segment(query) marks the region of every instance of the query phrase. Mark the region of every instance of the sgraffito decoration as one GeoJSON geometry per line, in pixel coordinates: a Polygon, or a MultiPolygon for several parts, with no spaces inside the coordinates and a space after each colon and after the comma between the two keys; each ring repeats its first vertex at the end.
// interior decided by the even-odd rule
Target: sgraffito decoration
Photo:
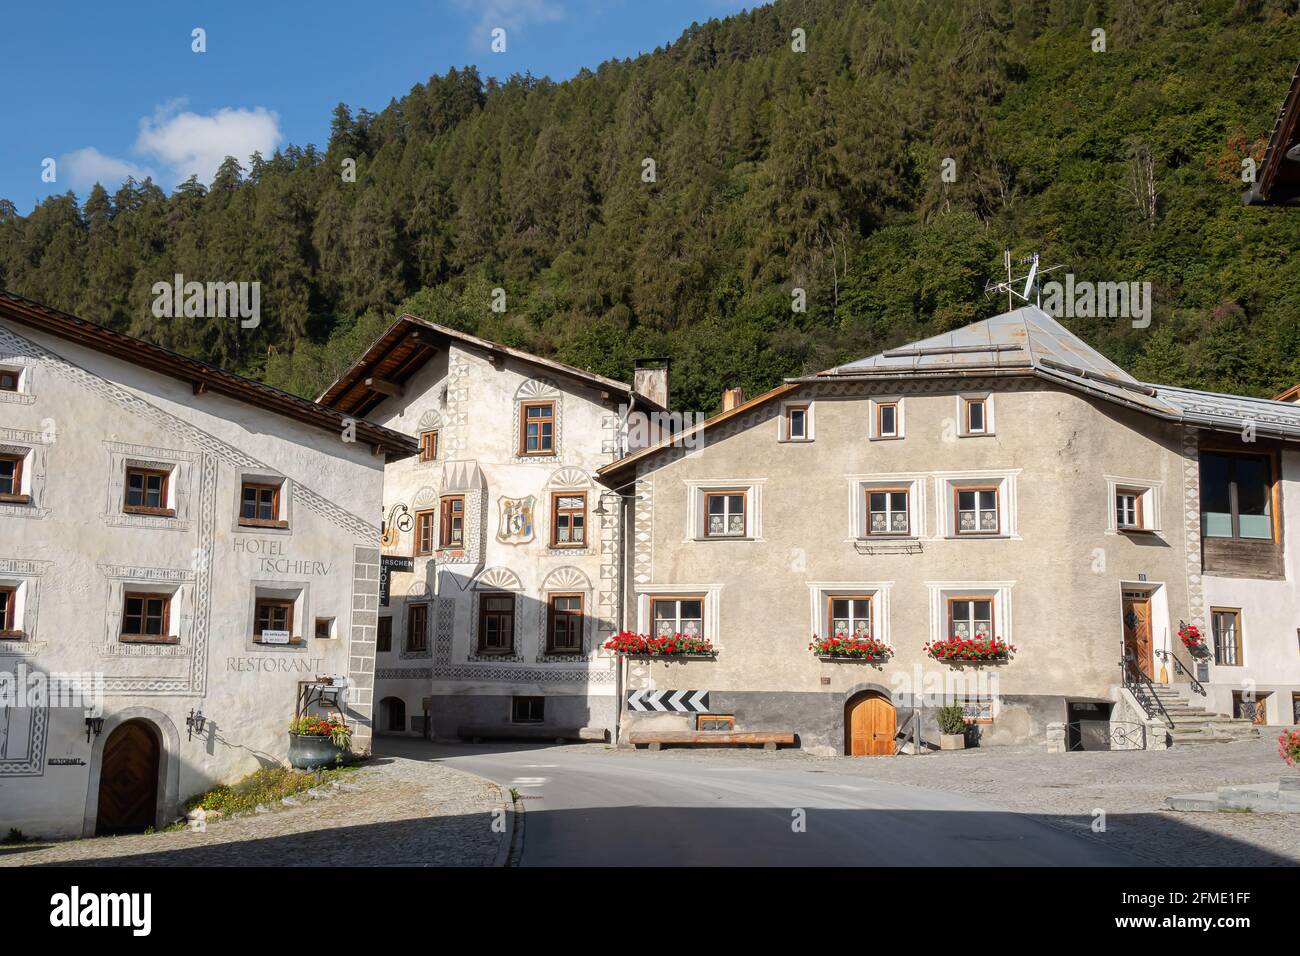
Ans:
{"type": "Polygon", "coordinates": [[[499,498],[500,516],[497,536],[497,540],[503,543],[515,545],[531,542],[534,536],[535,495],[518,498],[503,497],[499,498]]]}

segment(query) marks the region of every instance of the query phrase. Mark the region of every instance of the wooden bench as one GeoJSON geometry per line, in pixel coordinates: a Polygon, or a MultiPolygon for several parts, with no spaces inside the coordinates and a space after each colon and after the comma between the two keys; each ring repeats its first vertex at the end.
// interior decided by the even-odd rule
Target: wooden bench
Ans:
{"type": "Polygon", "coordinates": [[[779,746],[794,746],[796,733],[792,732],[674,731],[653,732],[631,732],[627,738],[633,746],[647,746],[652,751],[659,751],[665,745],[700,746],[761,746],[766,750],[775,750],[779,746]]]}

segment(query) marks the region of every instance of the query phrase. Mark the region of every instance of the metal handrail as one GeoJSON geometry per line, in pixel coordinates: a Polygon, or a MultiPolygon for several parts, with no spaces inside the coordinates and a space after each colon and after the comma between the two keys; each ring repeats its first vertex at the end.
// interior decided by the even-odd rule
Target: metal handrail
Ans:
{"type": "Polygon", "coordinates": [[[1162,650],[1156,650],[1155,654],[1158,658],[1167,662],[1172,662],[1176,672],[1185,675],[1188,679],[1189,685],[1194,692],[1204,697],[1208,693],[1193,672],[1187,669],[1172,651],[1162,650]]]}
{"type": "Polygon", "coordinates": [[[1124,658],[1121,662],[1124,683],[1150,718],[1155,718],[1158,714],[1171,730],[1176,726],[1157,695],[1150,679],[1137,667],[1136,655],[1128,648],[1124,649],[1124,658]]]}

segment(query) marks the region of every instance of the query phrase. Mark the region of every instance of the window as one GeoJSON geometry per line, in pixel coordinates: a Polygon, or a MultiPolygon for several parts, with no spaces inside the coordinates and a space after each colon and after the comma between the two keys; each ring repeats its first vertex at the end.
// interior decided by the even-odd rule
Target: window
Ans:
{"type": "Polygon", "coordinates": [[[418,461],[423,462],[433,461],[437,459],[438,442],[439,434],[437,430],[424,431],[420,435],[420,447],[418,461]]]}
{"type": "Polygon", "coordinates": [[[1243,455],[1202,451],[1200,458],[1202,533],[1204,537],[1270,542],[1274,540],[1272,502],[1273,492],[1272,459],[1266,455],[1243,455]]]}
{"type": "Polygon", "coordinates": [[[1244,719],[1251,720],[1254,724],[1262,726],[1268,724],[1267,709],[1267,700],[1271,693],[1257,693],[1234,691],[1232,695],[1233,701],[1233,716],[1238,719],[1244,719]]]}
{"type": "Polygon", "coordinates": [[[554,402],[523,403],[521,411],[520,455],[548,455],[554,453],[554,437],[555,411],[554,402]]]}
{"type": "Polygon", "coordinates": [[[1119,489],[1116,493],[1116,523],[1118,528],[1122,530],[1139,530],[1144,527],[1142,509],[1142,492],[1126,489],[1119,489]]]}
{"type": "Polygon", "coordinates": [[[15,497],[22,496],[22,485],[23,457],[15,455],[0,455],[0,495],[15,497]]]}
{"type": "Polygon", "coordinates": [[[426,556],[433,554],[434,532],[434,511],[430,510],[416,511],[415,520],[415,527],[414,556],[426,556]]]}
{"type": "Polygon", "coordinates": [[[254,635],[256,641],[262,642],[264,632],[270,631],[287,633],[292,641],[293,633],[294,604],[292,600],[276,598],[257,598],[255,602],[254,635]]]}
{"type": "Polygon", "coordinates": [[[334,618],[316,618],[315,625],[315,635],[316,639],[333,639],[334,618]]]}
{"type": "Polygon", "coordinates": [[[947,637],[961,640],[976,639],[986,639],[993,636],[993,600],[989,598],[949,598],[948,603],[948,622],[947,637]]]}
{"type": "Polygon", "coordinates": [[[1215,663],[1220,666],[1241,666],[1243,662],[1241,630],[1240,625],[1240,609],[1220,608],[1211,608],[1211,628],[1214,645],[1215,663]]]}
{"type": "Polygon", "coordinates": [[[703,617],[703,598],[653,598],[651,602],[651,614],[653,625],[653,635],[657,637],[672,636],[676,634],[697,638],[704,638],[703,617]]]}
{"type": "Polygon", "coordinates": [[[391,652],[392,648],[393,620],[392,616],[382,616],[378,618],[377,637],[377,652],[391,652]]]}
{"type": "Polygon", "coordinates": [[[586,543],[586,506],[587,500],[585,492],[564,492],[552,494],[552,530],[551,543],[552,547],[583,547],[586,543]]]}
{"type": "Polygon", "coordinates": [[[970,723],[991,723],[993,719],[993,698],[989,695],[965,696],[960,702],[963,709],[963,718],[970,723]]]}
{"type": "Polygon", "coordinates": [[[876,428],[877,437],[884,438],[898,437],[898,403],[880,403],[876,405],[876,428]]]}
{"type": "Polygon", "coordinates": [[[908,491],[904,489],[867,489],[866,494],[868,512],[866,530],[869,535],[907,535],[910,529],[909,520],[908,491]]]}
{"type": "Polygon", "coordinates": [[[583,610],[583,597],[579,594],[555,594],[549,596],[547,612],[547,653],[582,653],[583,610]]]}
{"type": "Polygon", "coordinates": [[[170,596],[161,594],[135,593],[125,593],[121,637],[125,641],[164,641],[169,637],[170,596]]]}
{"type": "Polygon", "coordinates": [[[287,527],[286,523],[280,520],[281,488],[280,484],[271,484],[244,482],[241,491],[241,503],[239,523],[246,526],[265,527],[287,527]]]}
{"type": "Polygon", "coordinates": [[[0,391],[18,391],[19,376],[19,372],[9,369],[0,369],[0,391]]]}
{"type": "Polygon", "coordinates": [[[705,492],[705,516],[704,537],[744,537],[746,533],[746,492],[705,492]]]}
{"type": "Polygon", "coordinates": [[[480,596],[479,621],[479,652],[485,654],[510,654],[513,650],[514,626],[514,596],[510,594],[495,594],[485,593],[480,596]]]}
{"type": "Polygon", "coordinates": [[[167,506],[169,475],[166,471],[138,468],[128,468],[126,472],[126,484],[124,506],[124,512],[153,514],[170,513],[167,506]]]}
{"type": "Polygon", "coordinates": [[[998,493],[997,488],[957,488],[956,493],[956,513],[957,521],[955,530],[957,534],[999,534],[998,493]]]}
{"type": "Polygon", "coordinates": [[[410,605],[408,609],[406,641],[406,652],[420,652],[425,650],[427,646],[427,638],[429,605],[422,603],[410,605]]]}
{"type": "Polygon", "coordinates": [[[459,548],[464,546],[464,496],[448,496],[441,499],[441,519],[439,539],[439,547],[444,548],[459,548]]]}
{"type": "Polygon", "coordinates": [[[17,589],[11,586],[0,586],[0,633],[11,635],[17,633],[16,622],[17,589]]]}
{"type": "Polygon", "coordinates": [[[786,434],[789,441],[808,441],[808,405],[792,405],[786,407],[785,413],[786,419],[786,434]]]}
{"type": "Polygon", "coordinates": [[[871,596],[861,595],[859,596],[832,596],[828,598],[828,619],[830,623],[830,636],[845,638],[849,637],[860,638],[870,637],[872,630],[871,596]]]}
{"type": "Polygon", "coordinates": [[[544,709],[545,697],[512,697],[511,719],[513,723],[544,723],[544,709]]]}
{"type": "Polygon", "coordinates": [[[697,719],[697,731],[733,731],[735,726],[735,719],[733,715],[698,714],[697,719]]]}
{"type": "Polygon", "coordinates": [[[986,399],[979,399],[963,398],[963,421],[964,433],[968,435],[975,435],[984,434],[988,431],[986,399]]]}

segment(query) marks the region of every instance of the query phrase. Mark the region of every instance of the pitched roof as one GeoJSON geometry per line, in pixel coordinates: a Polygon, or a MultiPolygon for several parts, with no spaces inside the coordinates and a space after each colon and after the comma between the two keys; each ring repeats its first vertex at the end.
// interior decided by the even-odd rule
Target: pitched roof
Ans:
{"type": "MultiPolygon", "coordinates": [[[[958,329],[805,377],[794,378],[727,413],[710,419],[690,431],[709,429],[741,411],[755,408],[800,386],[835,380],[889,380],[926,378],[1031,376],[1163,419],[1214,429],[1241,432],[1250,421],[1258,436],[1300,440],[1300,404],[1199,391],[1141,382],[1069,331],[1041,309],[1030,305],[958,329]]],[[[683,439],[680,433],[599,469],[602,477],[618,473],[683,439]]]]}
{"type": "MultiPolygon", "coordinates": [[[[190,383],[196,396],[208,392],[216,393],[339,435],[348,416],[336,410],[200,361],[186,357],[73,315],[59,311],[0,288],[0,317],[78,344],[170,377],[190,383]]],[[[358,421],[355,428],[358,441],[382,450],[393,458],[407,457],[418,452],[418,443],[409,436],[368,422],[358,421]]]]}
{"type": "MultiPolygon", "coordinates": [[[[357,416],[366,415],[388,397],[389,392],[373,388],[367,381],[381,380],[398,386],[402,385],[450,341],[474,346],[494,356],[510,357],[601,390],[630,399],[634,393],[629,385],[597,374],[425,320],[410,314],[403,314],[333,383],[317,399],[321,403],[357,416]]],[[[638,402],[654,404],[638,394],[638,402]]]]}
{"type": "Polygon", "coordinates": [[[1255,185],[1244,195],[1244,201],[1251,205],[1300,205],[1300,67],[1298,67],[1274,123],[1263,160],[1257,172],[1255,185]]]}

